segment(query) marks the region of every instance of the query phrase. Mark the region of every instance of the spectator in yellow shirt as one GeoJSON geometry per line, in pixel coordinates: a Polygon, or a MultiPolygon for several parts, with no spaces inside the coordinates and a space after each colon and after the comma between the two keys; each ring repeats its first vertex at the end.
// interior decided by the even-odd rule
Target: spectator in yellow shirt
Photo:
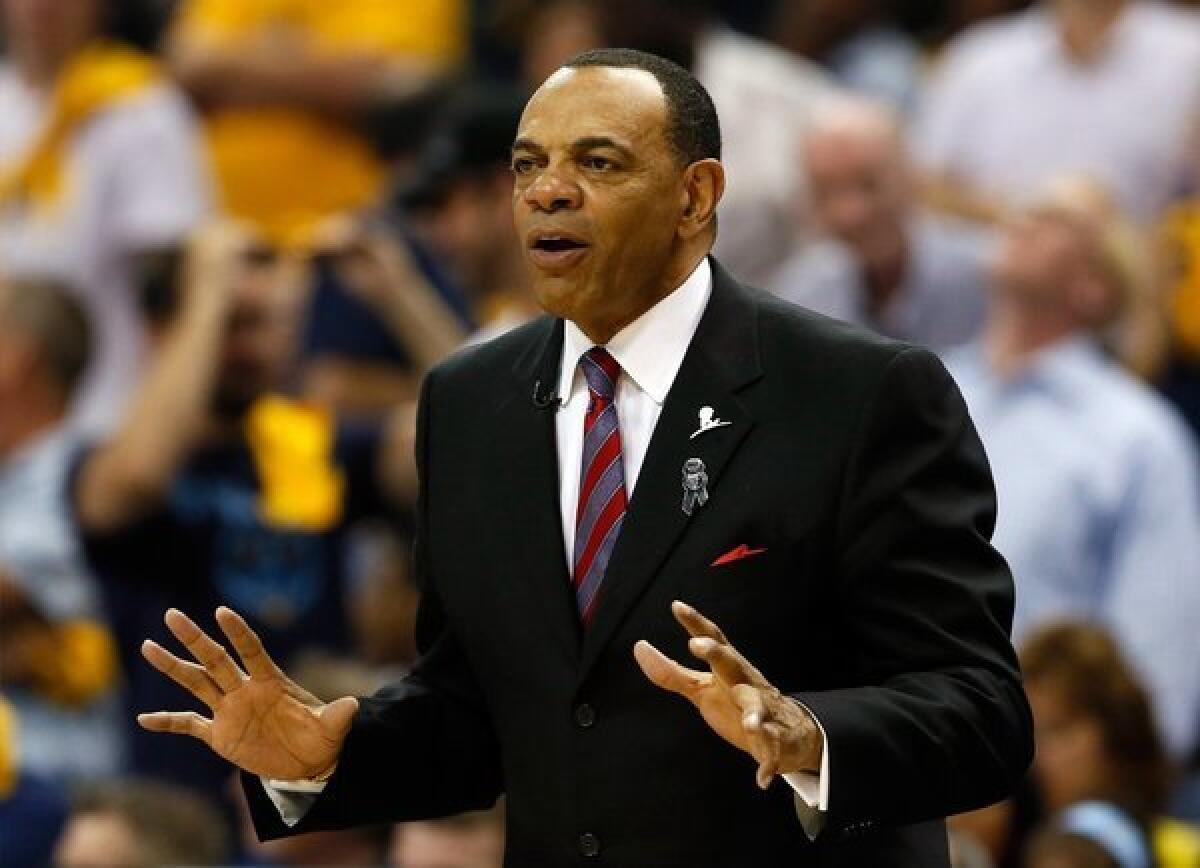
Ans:
{"type": "Polygon", "coordinates": [[[225,210],[256,225],[270,240],[286,246],[305,246],[314,228],[326,217],[362,207],[378,195],[385,171],[360,129],[360,121],[373,106],[417,95],[457,64],[465,50],[466,13],[461,0],[184,0],[168,42],[168,57],[178,77],[205,111],[207,136],[225,210]]]}

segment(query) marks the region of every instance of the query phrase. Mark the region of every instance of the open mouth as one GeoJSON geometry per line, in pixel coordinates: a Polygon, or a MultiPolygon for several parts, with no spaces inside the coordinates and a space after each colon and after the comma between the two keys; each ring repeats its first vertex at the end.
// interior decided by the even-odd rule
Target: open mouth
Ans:
{"type": "Polygon", "coordinates": [[[588,253],[589,245],[583,240],[566,234],[548,231],[535,234],[529,241],[529,258],[538,268],[552,272],[557,272],[575,265],[588,253]]]}
{"type": "Polygon", "coordinates": [[[562,253],[571,251],[584,249],[587,245],[582,242],[570,238],[562,237],[547,236],[536,240],[532,246],[534,249],[550,253],[562,253]]]}

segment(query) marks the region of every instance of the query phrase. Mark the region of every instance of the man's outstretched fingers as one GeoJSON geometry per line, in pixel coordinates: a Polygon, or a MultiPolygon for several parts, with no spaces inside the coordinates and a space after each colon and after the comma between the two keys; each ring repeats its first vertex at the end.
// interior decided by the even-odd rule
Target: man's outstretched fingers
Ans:
{"type": "Polygon", "coordinates": [[[646,640],[639,640],[634,647],[634,656],[642,671],[650,681],[661,688],[687,696],[707,684],[710,677],[703,673],[688,669],[664,655],[646,640]]]}
{"type": "Polygon", "coordinates": [[[165,623],[172,633],[204,667],[221,690],[227,693],[237,689],[241,684],[244,676],[226,650],[218,643],[201,630],[196,624],[181,611],[172,608],[167,611],[164,618],[165,623]]]}
{"type": "Polygon", "coordinates": [[[145,640],[141,647],[142,656],[157,670],[191,693],[211,709],[219,703],[223,694],[204,668],[196,664],[184,661],[151,640],[145,640]]]}
{"type": "Polygon", "coordinates": [[[260,678],[283,677],[283,673],[266,652],[261,640],[240,615],[230,608],[222,606],[216,610],[216,619],[221,630],[233,646],[246,670],[251,676],[260,678]]]}
{"type": "Polygon", "coordinates": [[[730,645],[726,643],[719,643],[706,636],[689,640],[689,648],[695,656],[707,663],[717,677],[728,686],[747,684],[759,686],[766,684],[762,675],[730,645]]]}
{"type": "Polygon", "coordinates": [[[137,718],[139,724],[144,728],[151,731],[189,735],[198,739],[211,746],[211,722],[195,712],[154,712],[139,714],[137,718]]]}
{"type": "Polygon", "coordinates": [[[718,626],[692,607],[684,602],[676,600],[672,605],[672,612],[676,619],[692,637],[708,637],[720,643],[728,643],[728,639],[718,626]]]}

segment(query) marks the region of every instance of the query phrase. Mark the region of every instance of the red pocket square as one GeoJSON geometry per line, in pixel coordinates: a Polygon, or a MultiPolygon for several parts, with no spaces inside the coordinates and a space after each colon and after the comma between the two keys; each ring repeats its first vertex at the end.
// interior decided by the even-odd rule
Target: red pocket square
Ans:
{"type": "Polygon", "coordinates": [[[758,555],[766,552],[766,548],[752,548],[743,543],[720,556],[712,562],[711,566],[718,566],[725,565],[746,558],[758,555]]]}

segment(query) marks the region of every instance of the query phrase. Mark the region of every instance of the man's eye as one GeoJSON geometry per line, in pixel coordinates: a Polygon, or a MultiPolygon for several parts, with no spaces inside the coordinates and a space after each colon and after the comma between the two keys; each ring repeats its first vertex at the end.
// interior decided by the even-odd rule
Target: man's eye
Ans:
{"type": "Polygon", "coordinates": [[[599,156],[588,156],[583,159],[583,164],[586,169],[593,170],[603,171],[613,168],[614,164],[609,159],[599,156]]]}
{"type": "Polygon", "coordinates": [[[530,171],[534,168],[534,161],[529,158],[517,158],[512,161],[512,169],[515,174],[524,174],[530,171]]]}

